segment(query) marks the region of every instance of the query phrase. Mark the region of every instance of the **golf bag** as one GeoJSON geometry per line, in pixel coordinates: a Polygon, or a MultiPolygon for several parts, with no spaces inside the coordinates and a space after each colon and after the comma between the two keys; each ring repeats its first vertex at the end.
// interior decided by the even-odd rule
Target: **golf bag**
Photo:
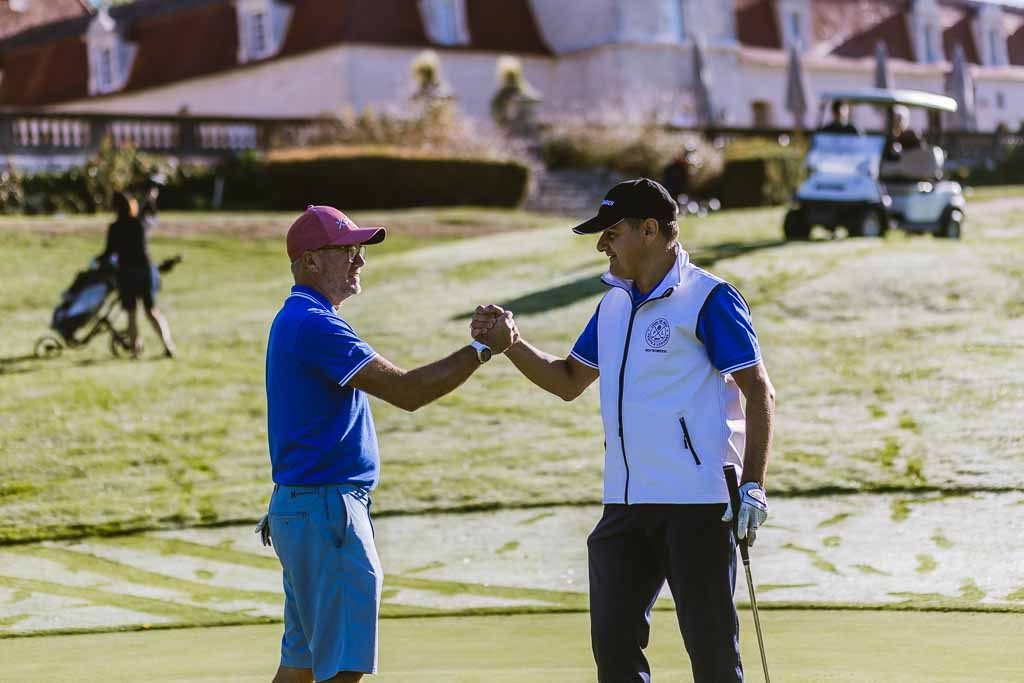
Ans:
{"type": "MultiPolygon", "coordinates": [[[[118,356],[130,349],[127,334],[114,328],[113,321],[118,309],[117,271],[116,260],[101,260],[94,259],[86,269],[77,273],[70,286],[62,293],[60,302],[53,312],[50,326],[60,338],[48,335],[36,340],[35,355],[39,357],[55,357],[61,354],[63,347],[78,348],[86,345],[98,334],[109,332],[111,337],[110,345],[113,353],[118,356]]],[[[159,288],[159,274],[170,272],[183,258],[178,255],[161,262],[154,270],[154,287],[159,288]]]]}

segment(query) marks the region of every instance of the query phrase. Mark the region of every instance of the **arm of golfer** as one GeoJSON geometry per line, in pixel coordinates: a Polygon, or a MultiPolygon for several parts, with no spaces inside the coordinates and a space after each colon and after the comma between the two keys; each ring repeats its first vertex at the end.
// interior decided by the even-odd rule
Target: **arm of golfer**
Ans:
{"type": "MultiPolygon", "coordinates": [[[[475,349],[467,345],[444,358],[412,370],[404,370],[379,354],[355,374],[348,384],[402,409],[412,412],[451,392],[467,380],[481,365],[475,349]]],[[[514,327],[510,317],[497,324],[480,339],[496,353],[505,352],[511,343],[514,327]]]]}
{"type": "Polygon", "coordinates": [[[599,371],[580,362],[571,356],[563,359],[536,348],[521,339],[506,351],[506,356],[525,377],[541,388],[567,401],[575,400],[591,384],[599,377],[599,371]]]}
{"type": "Polygon", "coordinates": [[[741,484],[748,482],[756,482],[763,485],[773,437],[774,423],[775,392],[763,363],[731,373],[746,400],[746,443],[741,484]]]}

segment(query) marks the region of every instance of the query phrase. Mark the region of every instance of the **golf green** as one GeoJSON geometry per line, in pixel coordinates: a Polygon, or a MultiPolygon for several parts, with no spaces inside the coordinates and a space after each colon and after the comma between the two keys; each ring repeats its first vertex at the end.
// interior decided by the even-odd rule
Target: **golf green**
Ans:
{"type": "MultiPolygon", "coordinates": [[[[978,681],[992,683],[1024,680],[1024,665],[1018,656],[1024,648],[1024,615],[984,613],[799,610],[773,610],[762,613],[770,672],[775,680],[789,683],[839,681],[944,683],[978,681]]],[[[381,624],[380,674],[370,679],[376,682],[457,683],[507,683],[538,680],[569,683],[594,681],[586,613],[509,616],[385,619],[381,624]]],[[[268,681],[276,666],[280,625],[253,626],[1,639],[2,679],[21,683],[70,680],[83,682],[102,681],[193,682],[268,681]]],[[[671,612],[655,614],[650,652],[655,681],[690,681],[688,665],[671,612]]],[[[743,652],[749,681],[762,681],[756,640],[749,613],[743,613],[743,652]]]]}

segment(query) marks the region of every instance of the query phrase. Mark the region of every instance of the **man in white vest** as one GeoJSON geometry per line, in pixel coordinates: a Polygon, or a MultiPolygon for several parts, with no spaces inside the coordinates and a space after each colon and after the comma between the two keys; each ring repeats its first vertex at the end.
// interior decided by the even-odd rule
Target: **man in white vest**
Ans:
{"type": "MultiPolygon", "coordinates": [[[[605,435],[604,515],[588,539],[592,644],[600,683],[651,682],[650,668],[643,652],[649,639],[650,610],[667,580],[696,683],[725,683],[743,680],[733,593],[736,569],[735,544],[729,522],[733,519],[722,466],[732,463],[741,474],[738,534],[752,544],[758,527],[768,515],[763,484],[773,433],[774,391],[763,363],[747,304],[732,285],[692,264],[678,242],[677,204],[663,187],[651,179],[621,182],[608,193],[595,217],[574,228],[577,234],[601,233],[596,247],[609,258],[609,272],[601,278],[609,288],[569,356],[564,359],[539,350],[521,338],[505,354],[530,381],[567,401],[575,399],[598,378],[605,435]]],[[[483,334],[506,311],[492,304],[477,309],[472,325],[474,337],[483,334]]]]}

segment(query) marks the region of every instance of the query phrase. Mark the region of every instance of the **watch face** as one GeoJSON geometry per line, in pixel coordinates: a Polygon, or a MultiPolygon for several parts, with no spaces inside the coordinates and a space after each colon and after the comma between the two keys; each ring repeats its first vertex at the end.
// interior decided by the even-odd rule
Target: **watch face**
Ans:
{"type": "Polygon", "coordinates": [[[492,355],[492,351],[488,348],[478,349],[478,356],[481,363],[486,362],[490,360],[492,355]]]}

